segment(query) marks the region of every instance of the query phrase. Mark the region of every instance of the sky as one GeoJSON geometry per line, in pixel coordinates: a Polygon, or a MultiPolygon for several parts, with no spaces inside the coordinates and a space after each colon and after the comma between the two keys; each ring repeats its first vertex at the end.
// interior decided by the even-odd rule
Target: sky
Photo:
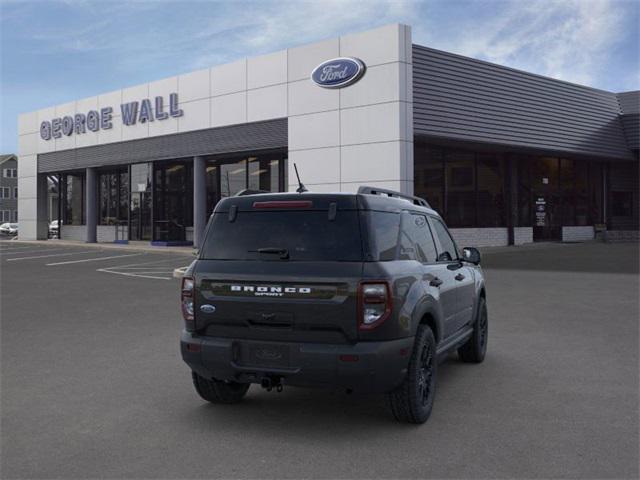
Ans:
{"type": "Polygon", "coordinates": [[[382,1],[372,0],[259,1],[63,0],[0,0],[0,153],[17,153],[17,120],[18,114],[235,60],[396,22],[413,25],[413,43],[452,52],[572,82],[617,92],[640,89],[640,0],[484,0],[382,1]]]}

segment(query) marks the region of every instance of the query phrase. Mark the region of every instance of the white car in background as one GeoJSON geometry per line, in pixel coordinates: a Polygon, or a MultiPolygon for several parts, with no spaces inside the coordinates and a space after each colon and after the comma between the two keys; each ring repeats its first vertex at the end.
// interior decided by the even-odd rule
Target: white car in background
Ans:
{"type": "Polygon", "coordinates": [[[50,222],[48,230],[49,236],[49,238],[59,238],[59,222],[58,220],[54,220],[50,222]]]}
{"type": "Polygon", "coordinates": [[[3,223],[0,227],[0,234],[11,235],[11,236],[16,235],[17,235],[18,231],[18,224],[16,223],[3,223]]]}

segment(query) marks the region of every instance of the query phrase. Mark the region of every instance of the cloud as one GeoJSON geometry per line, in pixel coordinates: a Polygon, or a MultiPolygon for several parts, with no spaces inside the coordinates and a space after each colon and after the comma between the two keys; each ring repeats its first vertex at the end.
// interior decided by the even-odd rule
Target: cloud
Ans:
{"type": "MultiPolygon", "coordinates": [[[[607,69],[608,58],[630,32],[637,39],[637,3],[632,1],[600,0],[565,0],[561,1],[533,0],[534,1],[499,3],[499,16],[493,12],[493,18],[478,21],[471,18],[462,24],[456,34],[443,37],[434,37],[432,33],[419,28],[417,34],[435,47],[509,66],[572,82],[589,85],[604,83],[604,77],[612,73],[607,69]]],[[[634,71],[638,70],[637,58],[630,58],[631,66],[635,65],[634,71]]]]}

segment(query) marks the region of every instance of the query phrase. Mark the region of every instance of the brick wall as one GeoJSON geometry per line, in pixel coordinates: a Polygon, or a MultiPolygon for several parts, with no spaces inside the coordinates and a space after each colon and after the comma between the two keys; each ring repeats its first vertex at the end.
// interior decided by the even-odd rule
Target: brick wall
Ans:
{"type": "Polygon", "coordinates": [[[604,233],[604,237],[605,241],[609,243],[626,242],[636,242],[640,241],[640,231],[636,230],[609,230],[604,233]]]}
{"type": "Polygon", "coordinates": [[[520,245],[533,242],[533,227],[514,227],[514,245],[520,245]]]}
{"type": "Polygon", "coordinates": [[[562,242],[580,242],[593,240],[595,236],[594,226],[562,226],[562,242]]]}
{"type": "MultiPolygon", "coordinates": [[[[97,242],[114,242],[116,239],[116,225],[97,225],[97,242]]],[[[128,226],[118,226],[118,240],[128,240],[128,226]]]]}
{"type": "Polygon", "coordinates": [[[508,232],[507,228],[455,228],[450,230],[458,246],[462,248],[463,247],[471,246],[475,247],[494,246],[504,246],[508,245],[508,232]]]}
{"type": "Polygon", "coordinates": [[[61,239],[66,240],[71,240],[86,241],[86,226],[82,225],[62,225],[61,230],[61,239]]]}

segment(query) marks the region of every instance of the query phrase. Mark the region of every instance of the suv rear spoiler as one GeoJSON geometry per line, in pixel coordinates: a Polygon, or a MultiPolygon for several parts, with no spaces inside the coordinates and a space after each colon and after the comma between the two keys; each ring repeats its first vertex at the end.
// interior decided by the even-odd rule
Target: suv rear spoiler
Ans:
{"type": "Polygon", "coordinates": [[[357,194],[384,195],[390,197],[403,199],[411,202],[416,205],[422,206],[428,208],[432,208],[425,199],[418,197],[404,194],[396,191],[380,188],[368,186],[361,186],[358,190],[357,194]]]}

